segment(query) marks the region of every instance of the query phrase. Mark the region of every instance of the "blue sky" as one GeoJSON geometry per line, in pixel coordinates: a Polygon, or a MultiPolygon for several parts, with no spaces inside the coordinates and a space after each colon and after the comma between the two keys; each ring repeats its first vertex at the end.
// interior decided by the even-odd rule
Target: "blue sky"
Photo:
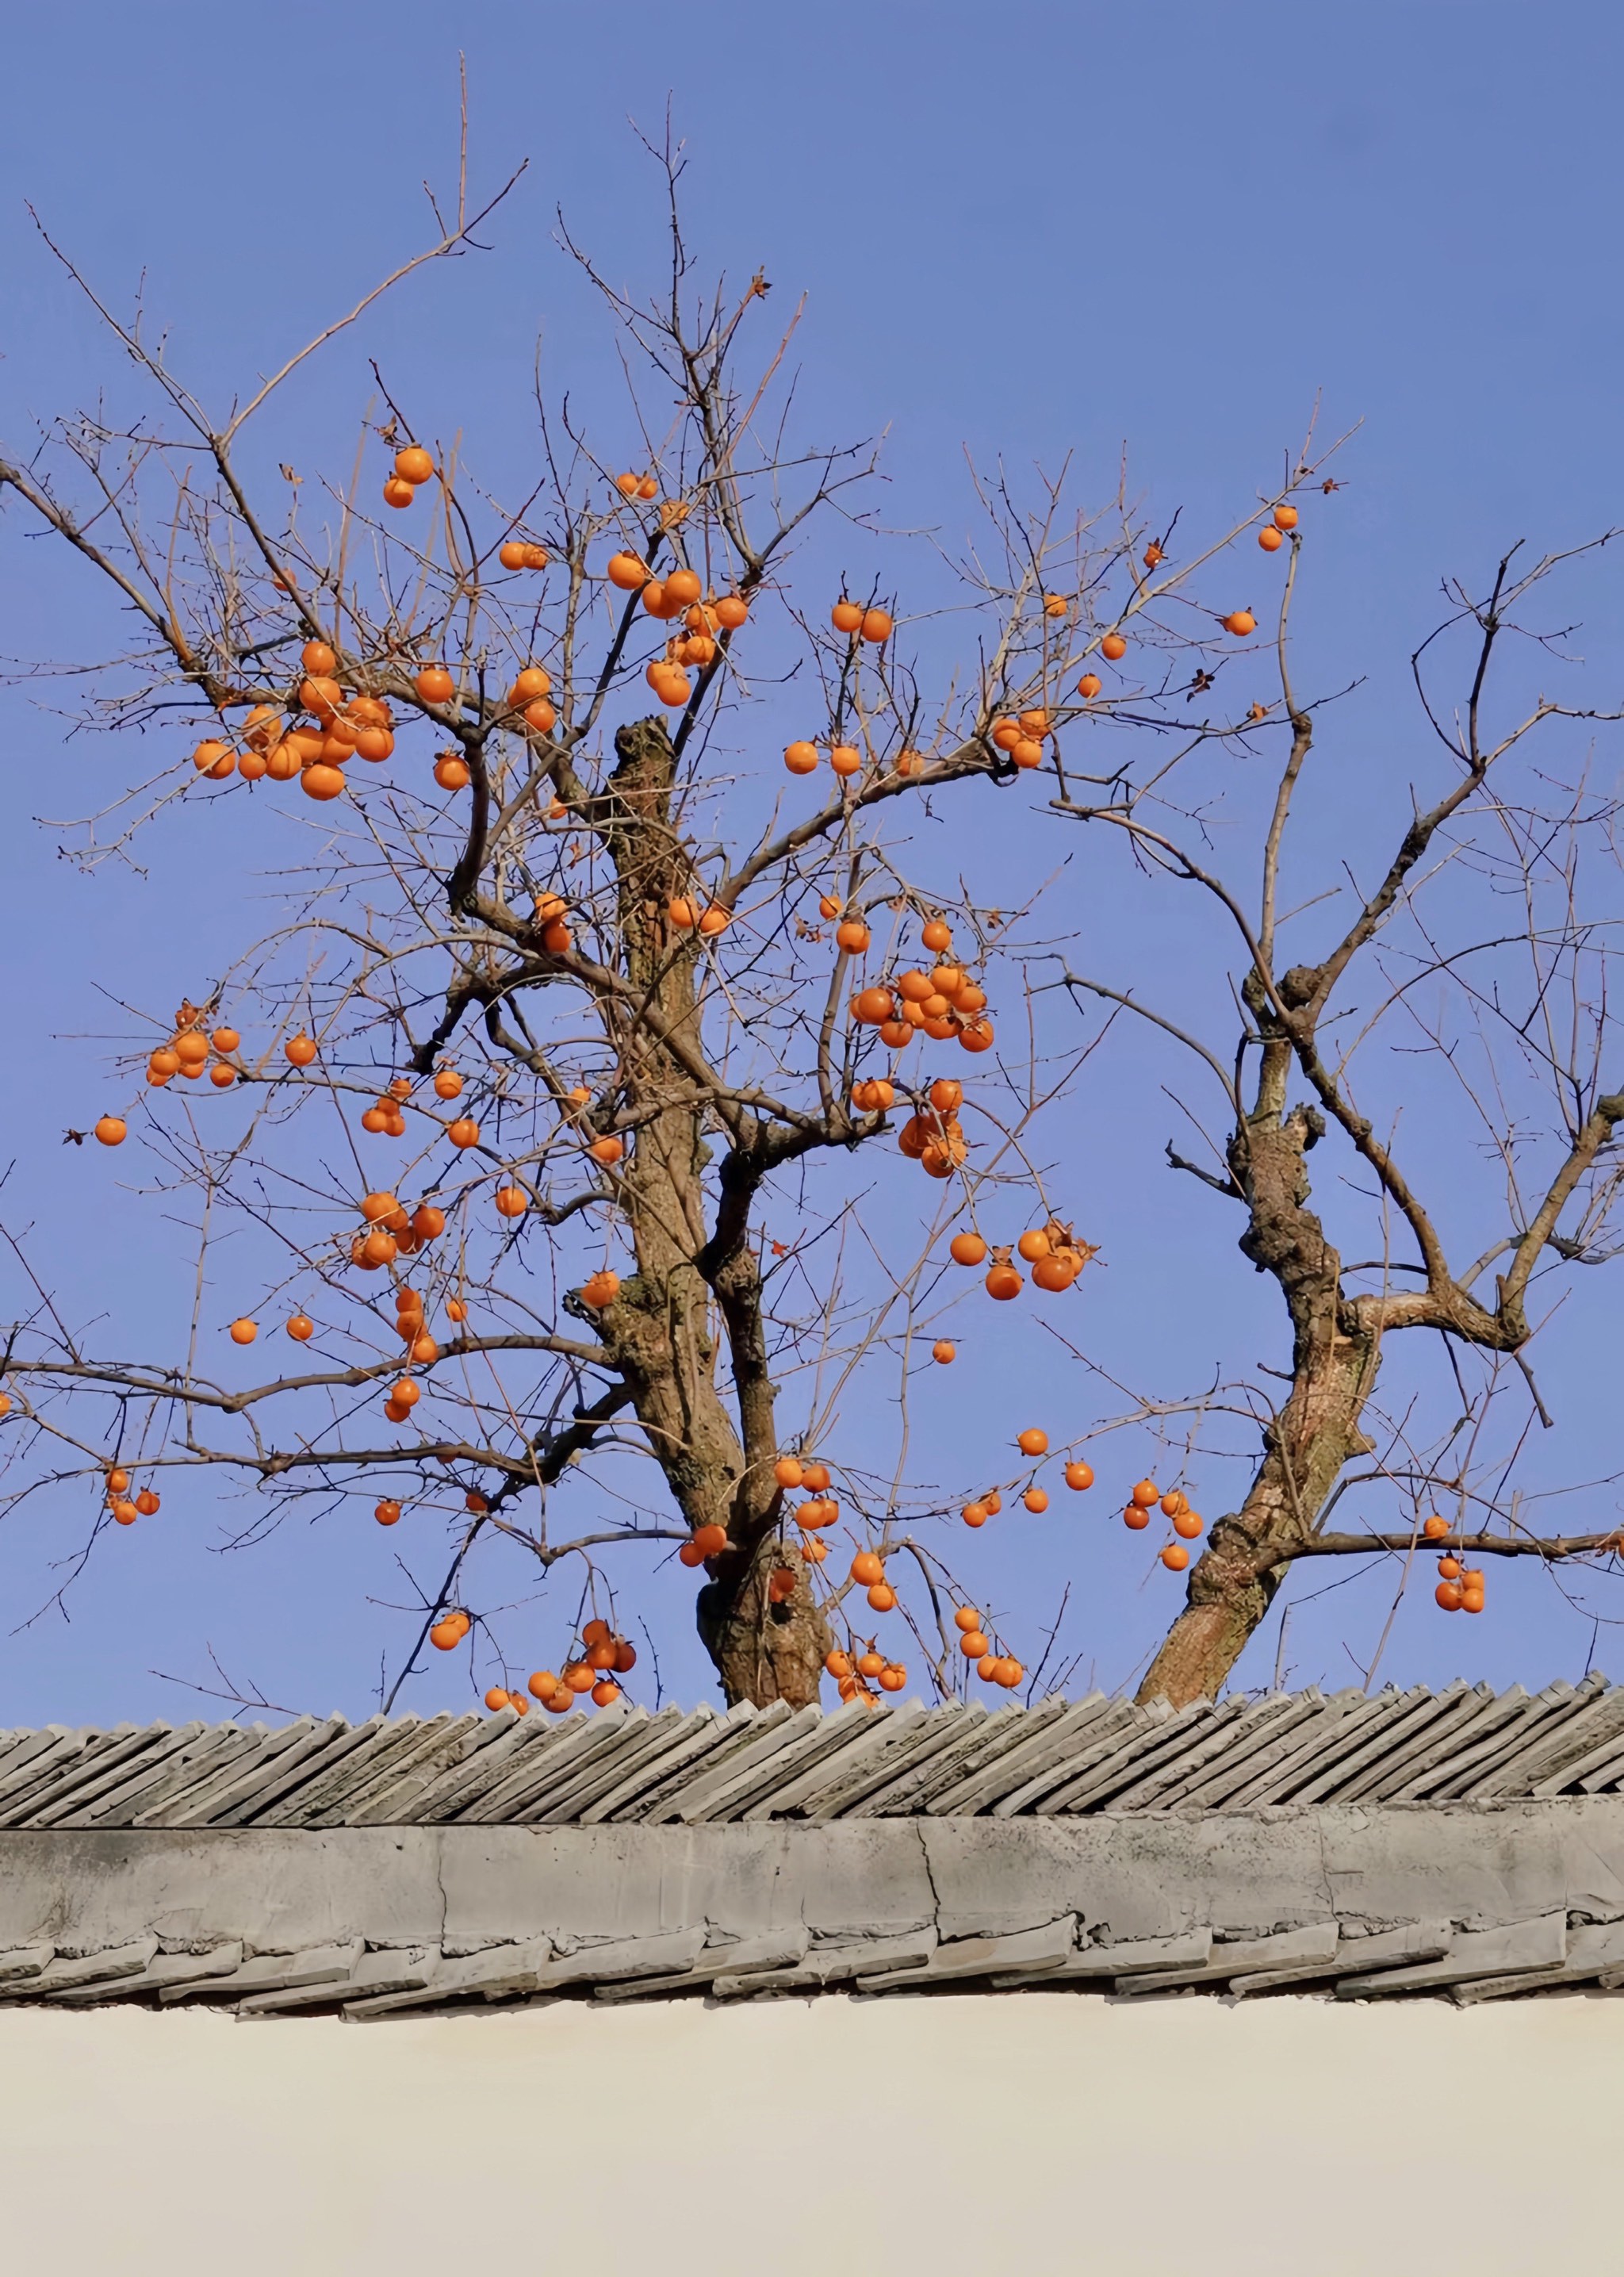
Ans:
{"type": "MultiPolygon", "coordinates": [[[[476,179],[531,162],[480,259],[414,286],[291,396],[269,455],[348,450],[372,354],[411,378],[438,432],[460,426],[504,473],[522,465],[536,334],[552,381],[613,426],[616,377],[588,298],[551,239],[555,205],[611,274],[651,279],[662,257],[656,188],[626,121],[657,133],[667,102],[690,150],[688,221],[702,263],[774,279],[778,307],[805,293],[801,395],[829,437],[886,430],[887,516],[901,526],[968,527],[963,453],[1021,468],[1074,453],[1085,491],[1108,494],[1125,446],[1135,481],[1202,528],[1269,484],[1318,400],[1323,432],[1362,423],[1299,615],[1304,666],[1326,687],[1356,680],[1305,815],[1306,844],[1323,857],[1430,764],[1407,678],[1446,575],[1476,577],[1510,541],[1567,546],[1624,517],[1614,109],[1624,40],[1615,11],[1590,6],[1156,7],[879,5],[846,19],[720,3],[694,19],[647,5],[277,8],[39,11],[8,34],[17,107],[0,161],[0,436],[122,377],[35,235],[24,201],[119,306],[138,286],[178,365],[216,402],[302,339],[419,240],[422,177],[449,178],[459,51],[467,56],[476,179]]],[[[174,1276],[159,1207],[113,1204],[109,1169],[59,1142],[95,1111],[117,1019],[98,990],[175,1001],[238,937],[243,895],[275,896],[209,820],[187,818],[144,851],[143,872],[78,878],[34,819],[84,811],[133,755],[65,739],[35,689],[1,691],[4,888],[15,1073],[4,1111],[11,1224],[34,1226],[80,1318],[103,1307],[127,1343],[174,1276]]],[[[31,1505],[0,1537],[0,1717],[12,1722],[188,1711],[152,1669],[208,1681],[208,1649],[277,1702],[363,1711],[391,1622],[376,1530],[285,1528],[260,1550],[221,1555],[217,1516],[198,1499],[99,1550],[57,1615],[16,1632],[86,1530],[83,1497],[31,1505]]],[[[1146,1058],[1112,1064],[1112,1101],[1089,1100],[1066,1147],[1079,1220],[1109,1196],[1114,1269],[1089,1327],[1090,1347],[1133,1382],[1281,1358],[1282,1325],[1235,1253],[1221,1205],[1158,1169],[1167,1070],[1146,1058]]],[[[1101,1512],[1060,1519],[998,1573],[1013,1624],[1036,1632],[1071,1580],[1068,1642],[1105,1682],[1126,1678],[1175,1600],[1165,1576],[1149,1582],[1101,1512]]],[[[1592,1629],[1535,1575],[1518,1573],[1469,1625],[1407,1603],[1385,1652],[1385,1676],[1542,1681],[1583,1668],[1592,1629]]],[[[1615,1284],[1593,1275],[1553,1327],[1540,1368],[1559,1425],[1538,1452],[1545,1484],[1609,1474],[1615,1284]]],[[[7,653],[79,656],[107,628],[98,598],[0,522],[7,653]]],[[[1129,880],[1091,879],[1097,945],[1150,987],[1178,985],[1200,948],[1180,914],[1148,916],[1129,880]]],[[[1285,1656],[1297,1680],[1349,1681],[1381,1629],[1391,1589],[1372,1579],[1301,1610],[1285,1656]]],[[[1564,593],[1601,700],[1620,681],[1617,571],[1564,593]]],[[[986,1356],[984,1382],[1064,1408],[1075,1389],[1036,1343],[986,1356]]],[[[687,1699],[709,1689],[679,1592],[657,1588],[667,1687],[687,1699]]],[[[434,1670],[411,1704],[459,1700],[461,1672],[434,1670]]],[[[1454,1157],[1418,1140],[1434,1184],[1452,1189],[1454,1157]]],[[[1260,1682],[1274,1663],[1273,1624],[1241,1672],[1260,1682]]],[[[1624,1650],[1601,1628],[1597,1663],[1624,1675],[1624,1650]]],[[[1585,1504],[1604,1523],[1618,1506],[1611,1487],[1585,1504]]],[[[987,861],[1017,860],[1007,829],[987,861]]]]}

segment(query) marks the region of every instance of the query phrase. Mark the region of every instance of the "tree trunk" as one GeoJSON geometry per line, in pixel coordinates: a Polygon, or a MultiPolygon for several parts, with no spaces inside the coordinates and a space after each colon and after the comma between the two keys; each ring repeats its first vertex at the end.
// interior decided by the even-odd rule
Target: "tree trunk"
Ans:
{"type": "Polygon", "coordinates": [[[1307,1203],[1309,1190],[1304,1158],[1324,1128],[1317,1110],[1301,1107],[1282,1113],[1287,1061],[1283,1047],[1274,1040],[1265,1048],[1257,1105],[1230,1144],[1229,1169],[1250,1219],[1240,1245],[1259,1270],[1273,1274],[1286,1296],[1294,1333],[1290,1395],[1266,1428],[1264,1455],[1241,1511],[1219,1519],[1188,1579],[1186,1609],[1175,1620],[1139,1687],[1140,1702],[1163,1697],[1176,1706],[1215,1694],[1269,1610],[1287,1568],[1291,1546],[1310,1537],[1336,1481],[1349,1457],[1371,1451],[1360,1420],[1379,1365],[1379,1336],[1340,1291],[1340,1260],[1307,1203]]]}
{"type": "Polygon", "coordinates": [[[1176,1706],[1217,1694],[1249,1639],[1266,1616],[1288,1568],[1289,1556],[1271,1556],[1311,1535],[1334,1483],[1349,1458],[1370,1450],[1371,1443],[1360,1428],[1360,1415],[1374,1380],[1377,1360],[1374,1336],[1363,1330],[1349,1337],[1340,1333],[1297,1372],[1290,1395],[1270,1432],[1270,1443],[1241,1509],[1215,1523],[1205,1551],[1190,1573],[1186,1608],[1173,1623],[1139,1688],[1141,1702],[1162,1696],[1176,1706]]]}
{"type": "MultiPolygon", "coordinates": [[[[692,1075],[648,1027],[622,1024],[610,1013],[610,1040],[621,1054],[625,1096],[639,1110],[673,1101],[637,1126],[621,1189],[638,1266],[600,1321],[607,1351],[627,1383],[649,1447],[688,1526],[723,1523],[729,1547],[710,1561],[695,1612],[699,1631],[730,1702],[808,1703],[817,1697],[823,1659],[832,1641],[797,1550],[786,1556],[777,1536],[780,1496],[771,1473],[777,1452],[757,1267],[749,1239],[748,1210],[762,1173],[735,1144],[723,1161],[717,1229],[709,1232],[703,1173],[710,1160],[692,1075]],[[713,1302],[727,1331],[738,1415],[730,1413],[717,1387],[713,1302]],[[767,1580],[775,1568],[793,1573],[793,1593],[782,1603],[770,1603],[767,1580]]],[[[671,936],[667,902],[692,890],[670,815],[677,759],[663,721],[649,719],[621,728],[615,741],[619,761],[607,788],[627,975],[670,1036],[701,1050],[694,936],[671,936]]]]}

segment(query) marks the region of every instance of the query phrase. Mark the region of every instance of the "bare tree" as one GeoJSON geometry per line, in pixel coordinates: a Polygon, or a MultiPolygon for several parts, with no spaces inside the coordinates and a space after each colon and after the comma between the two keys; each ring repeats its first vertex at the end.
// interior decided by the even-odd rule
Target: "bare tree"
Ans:
{"type": "MultiPolygon", "coordinates": [[[[1496,1364],[1521,1362],[1537,1276],[1605,1254],[1617,1180],[1604,931],[1583,914],[1580,854],[1608,848],[1612,808],[1580,781],[1560,799],[1502,785],[1535,728],[1586,714],[1538,697],[1512,725],[1490,730],[1491,674],[1522,603],[1567,561],[1501,565],[1484,598],[1455,593],[1450,621],[1477,641],[1458,722],[1422,687],[1447,770],[1317,960],[1280,967],[1288,830],[1322,706],[1294,692],[1288,633],[1304,496],[1336,488],[1310,438],[1276,487],[1179,560],[1121,487],[1102,513],[1075,513],[1058,479],[1021,504],[1001,477],[978,483],[989,540],[958,563],[957,668],[916,665],[890,583],[798,599],[791,564],[815,526],[862,526],[873,453],[800,442],[783,329],[754,349],[770,287],[696,289],[668,148],[670,278],[649,303],[626,299],[564,237],[618,331],[645,438],[638,463],[616,470],[570,411],[538,397],[535,487],[499,499],[461,449],[415,432],[406,384],[381,373],[352,480],[260,494],[241,446],[273,416],[281,383],[371,306],[373,293],[229,412],[212,415],[132,323],[95,302],[156,409],[65,416],[30,454],[0,458],[0,489],[110,590],[134,636],[100,662],[91,720],[196,744],[87,826],[81,859],[116,858],[176,800],[309,796],[317,829],[285,922],[168,1020],[132,1036],[140,1133],[171,1210],[186,1196],[197,1240],[196,1297],[184,1353],[103,1353],[65,1319],[9,1233],[27,1293],[3,1355],[30,1492],[89,1474],[110,1521],[131,1522],[167,1471],[217,1466],[251,1482],[267,1522],[295,1499],[376,1493],[384,1525],[405,1501],[453,1509],[451,1552],[382,1695],[481,1618],[461,1580],[473,1542],[499,1534],[531,1570],[583,1577],[565,1675],[531,1687],[552,1708],[631,1670],[614,1569],[641,1555],[704,1566],[696,1618],[727,1698],[808,1702],[827,1667],[848,1698],[901,1684],[901,1659],[854,1632],[897,1601],[936,1686],[1023,1680],[1013,1641],[969,1626],[938,1532],[943,1496],[892,1477],[817,1461],[848,1382],[892,1368],[902,1409],[944,1277],[985,1263],[990,1301],[1024,1288],[1013,1245],[983,1243],[976,1215],[1022,1207],[1033,1283],[1059,1303],[1089,1261],[1035,1151],[1041,1120],[1112,1026],[1142,1018],[1218,1087],[1230,1133],[1208,1167],[1168,1154],[1243,1213],[1242,1252],[1280,1285],[1293,1330],[1289,1389],[1130,1402],[1119,1421],[1184,1419],[1191,1450],[1221,1417],[1263,1435],[1264,1455],[1240,1510],[1218,1520],[1143,1689],[1180,1700],[1218,1687],[1299,1556],[1410,1557],[1429,1503],[1454,1492],[1448,1550],[1594,1558],[1611,1537],[1541,1538],[1480,1475],[1497,1372],[1462,1395],[1475,1428],[1429,1451],[1404,1420],[1369,1432],[1384,1338],[1421,1326],[1496,1364]],[[1063,849],[1069,822],[1120,839],[1148,873],[1208,896],[1235,948],[1234,1032],[1214,1043],[1117,975],[1078,971],[1035,912],[988,910],[940,868],[938,822],[1020,785],[1042,785],[1063,849]],[[1458,1269],[1355,1088],[1354,1060],[1419,1040],[1456,1070],[1503,1175],[1494,1238],[1458,1269]],[[1254,653],[1250,613],[1204,605],[1202,579],[1257,535],[1286,565],[1273,638],[1280,697],[1216,718],[1225,658],[1254,653]],[[300,1364],[247,1387],[204,1362],[220,1239],[250,1230],[267,1271],[229,1333],[244,1348],[282,1306],[300,1364]],[[1279,739],[1287,752],[1247,889],[1219,876],[1193,769],[1250,765],[1279,739]],[[1472,1079],[1416,1003],[1421,976],[1444,980],[1554,1104],[1540,1131],[1472,1079]],[[1377,1259],[1346,1268],[1309,1203],[1307,1152],[1324,1138],[1368,1175],[1377,1259]],[[850,1165],[891,1138],[937,1185],[921,1224],[866,1217],[850,1165]],[[658,1481],[581,1531],[549,1516],[565,1474],[638,1456],[658,1481]],[[1518,917],[1492,939],[1432,940],[1418,897],[1467,877],[1518,917]],[[781,798],[742,751],[756,709],[789,688],[805,715],[781,798]],[[1332,1534],[1327,1524],[1351,1477],[1374,1478],[1411,1513],[1406,1526],[1332,1534]],[[763,1213],[790,1191],[813,1198],[816,1236],[778,1244],[763,1213]],[[855,1573],[822,1571],[839,1523],[858,1537],[855,1573]],[[797,1428],[774,1405],[786,1373],[808,1387],[797,1428]],[[1363,971],[1377,992],[1353,1024],[1347,992],[1363,971]]],[[[459,182],[456,215],[394,278],[469,251],[481,222],[459,182]]],[[[965,1505],[969,1524],[1035,1482],[1041,1447],[965,1505]]],[[[1169,1566],[1202,1526],[1168,1481],[1169,1566]]],[[[133,1108],[95,1132],[122,1144],[133,1108]]]]}
{"type": "MultiPolygon", "coordinates": [[[[1240,1250],[1280,1287],[1293,1332],[1286,1394],[1261,1409],[1263,1453],[1241,1509],[1219,1520],[1189,1579],[1187,1605],[1145,1673],[1140,1695],[1184,1701],[1219,1688],[1297,1557],[1391,1555],[1409,1562],[1420,1540],[1443,1551],[1439,1604],[1480,1611],[1484,1573],[1466,1558],[1612,1557],[1616,1532],[1544,1537],[1520,1519],[1503,1464],[1480,1440],[1487,1406],[1506,1388],[1502,1362],[1518,1363],[1534,1412],[1548,1421],[1526,1361],[1531,1288],[1552,1268],[1605,1261],[1620,1172],[1613,1134],[1624,1116],[1624,1092],[1606,1088],[1608,901],[1581,893],[1587,865],[1611,864],[1615,803],[1584,782],[1508,773],[1526,741],[1550,720],[1620,717],[1566,706],[1538,692],[1491,728],[1492,674],[1529,598],[1561,569],[1608,540],[1517,569],[1518,547],[1500,561],[1483,594],[1452,587],[1448,616],[1412,659],[1415,680],[1432,735],[1448,756],[1442,782],[1416,796],[1373,880],[1339,882],[1354,910],[1312,957],[1283,963],[1287,834],[1314,742],[1316,709],[1294,690],[1287,634],[1301,531],[1290,506],[1265,525],[1292,531],[1275,642],[1283,728],[1290,735],[1249,887],[1232,887],[1147,797],[1169,798],[1169,773],[1112,781],[1104,799],[1067,789],[1057,811],[1125,832],[1150,866],[1210,896],[1237,948],[1234,1035],[1216,1049],[1102,980],[1067,971],[1066,988],[1133,1006],[1199,1058],[1221,1088],[1230,1130],[1219,1160],[1206,1169],[1167,1149],[1171,1167],[1194,1174],[1244,1213],[1240,1250]],[[1362,1103],[1361,1080],[1391,1092],[1393,1055],[1420,1050],[1446,1065],[1467,1116],[1449,1116],[1441,1132],[1464,1179],[1479,1152],[1495,1166],[1487,1241],[1469,1264],[1452,1265],[1433,1215],[1408,1177],[1398,1141],[1362,1103]],[[1469,1390],[1452,1354],[1461,1411],[1438,1450],[1419,1451],[1409,1428],[1385,1417],[1381,1442],[1368,1432],[1385,1339],[1419,1327],[1488,1363],[1469,1390]],[[1374,1258],[1347,1266],[1310,1203],[1308,1154],[1328,1138],[1364,1173],[1374,1258]],[[1402,1529],[1329,1530],[1342,1493],[1377,1479],[1399,1489],[1411,1516],[1402,1529]],[[1434,652],[1463,633],[1468,643],[1460,699],[1452,712],[1428,682],[1434,652]],[[1453,1002],[1435,1016],[1417,1003],[1428,984],[1453,1002]]],[[[1295,902],[1303,910],[1326,897],[1318,878],[1295,902]]],[[[1536,636],[1544,663],[1562,636],[1536,636]]]]}

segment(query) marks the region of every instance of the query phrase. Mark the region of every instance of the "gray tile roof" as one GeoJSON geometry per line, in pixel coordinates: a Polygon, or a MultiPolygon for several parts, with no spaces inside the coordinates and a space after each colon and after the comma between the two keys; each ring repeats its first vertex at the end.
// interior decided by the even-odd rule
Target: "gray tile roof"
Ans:
{"type": "Polygon", "coordinates": [[[759,1820],[1223,1813],[1313,1804],[1488,1802],[1624,1791],[1624,1690],[1595,1677],[1531,1694],[1476,1686],[1233,1698],[1174,1711],[1096,1694],[1072,1703],[1055,1696],[1032,1707],[906,1703],[823,1710],[620,1708],[560,1718],[512,1714],[298,1720],[282,1728],[201,1724],[0,1732],[0,1829],[102,1830],[700,1824],[759,1820]]]}

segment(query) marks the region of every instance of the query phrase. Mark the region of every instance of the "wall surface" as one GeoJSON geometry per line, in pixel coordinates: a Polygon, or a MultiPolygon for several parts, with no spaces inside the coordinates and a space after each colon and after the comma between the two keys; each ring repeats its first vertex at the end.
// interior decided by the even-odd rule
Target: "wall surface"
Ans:
{"type": "Polygon", "coordinates": [[[908,1819],[681,1826],[460,1826],[172,1832],[5,1831],[0,1833],[0,1950],[49,1937],[64,1952],[86,1952],[152,1930],[167,1943],[240,1937],[254,1950],[281,1950],[355,1934],[381,1946],[442,1941],[462,1947],[544,1931],[571,1938],[622,1938],[708,1923],[735,1937],[802,1922],[821,1936],[891,1932],[933,1921],[942,1938],[1014,1931],[1074,1911],[1089,1930],[1120,1939],[1165,1936],[1204,1922],[1223,1934],[1247,1935],[1336,1915],[1371,1929],[1441,1915],[1475,1929],[1562,1909],[1606,1922],[1624,1917],[1624,1796],[1446,1809],[1343,1807],[1161,1819],[908,1819]]]}
{"type": "Polygon", "coordinates": [[[1350,2007],[1296,1997],[1227,2006],[1203,1998],[1115,2007],[1093,1995],[1029,1993],[710,2007],[688,2000],[608,2011],[581,2004],[358,2027],[330,2021],[236,2022],[218,2013],[0,2011],[0,2169],[11,2267],[196,2277],[352,2277],[514,2266],[717,2277],[823,2277],[842,2266],[886,2277],[940,2271],[1086,2271],[1099,2277],[1525,2277],[1530,2270],[1617,2269],[1616,2170],[1624,2002],[1573,1996],[1457,2011],[1442,2001],[1350,2007]]]}

